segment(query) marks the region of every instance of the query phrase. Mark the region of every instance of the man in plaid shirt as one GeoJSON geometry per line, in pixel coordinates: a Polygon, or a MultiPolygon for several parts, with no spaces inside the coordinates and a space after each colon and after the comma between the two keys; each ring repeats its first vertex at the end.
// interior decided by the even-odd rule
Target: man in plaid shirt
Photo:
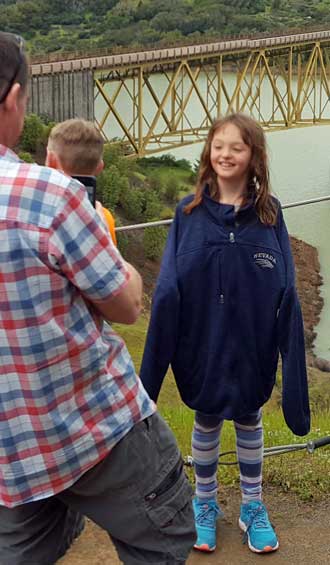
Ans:
{"type": "Polygon", "coordinates": [[[82,528],[82,515],[87,515],[109,533],[123,562],[132,565],[184,563],[195,538],[190,489],[182,468],[182,461],[174,438],[149,398],[136,374],[125,344],[104,320],[132,324],[140,313],[142,290],[141,278],[135,269],[124,261],[112,242],[100,217],[91,205],[83,186],[55,170],[21,162],[13,150],[23,127],[27,96],[28,66],[20,38],[0,32],[0,388],[0,565],[51,565],[61,556],[82,528]]]}

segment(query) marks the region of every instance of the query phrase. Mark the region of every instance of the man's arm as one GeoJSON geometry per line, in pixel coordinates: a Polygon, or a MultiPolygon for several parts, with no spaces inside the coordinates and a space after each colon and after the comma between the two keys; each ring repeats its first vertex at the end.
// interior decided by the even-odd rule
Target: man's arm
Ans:
{"type": "MultiPolygon", "coordinates": [[[[95,307],[104,319],[110,322],[114,322],[128,324],[133,324],[137,320],[142,308],[142,296],[143,286],[141,277],[134,267],[129,263],[122,259],[125,267],[129,274],[129,281],[119,293],[105,301],[93,303],[95,307]]],[[[99,201],[96,201],[95,208],[101,219],[104,225],[108,227],[107,220],[105,214],[106,210],[99,201]]]]}
{"type": "Polygon", "coordinates": [[[135,322],[141,310],[142,300],[142,281],[140,276],[133,266],[125,262],[113,243],[105,223],[101,205],[97,203],[96,210],[101,209],[98,215],[89,202],[86,192],[76,181],[72,181],[65,191],[49,231],[48,244],[48,255],[50,264],[70,281],[81,293],[84,297],[103,318],[112,322],[131,324],[135,322]]]}
{"type": "Polygon", "coordinates": [[[93,302],[93,306],[97,309],[104,319],[110,322],[114,322],[126,324],[134,324],[142,310],[142,289],[143,289],[141,277],[134,267],[128,262],[124,261],[125,266],[129,274],[129,279],[125,286],[114,296],[105,301],[99,302],[93,302]]]}

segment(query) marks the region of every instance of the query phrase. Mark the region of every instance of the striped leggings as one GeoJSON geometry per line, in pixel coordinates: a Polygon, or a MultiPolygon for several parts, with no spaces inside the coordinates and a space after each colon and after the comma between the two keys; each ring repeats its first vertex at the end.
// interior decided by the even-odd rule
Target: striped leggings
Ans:
{"type": "MultiPolygon", "coordinates": [[[[206,415],[196,411],[192,437],[192,452],[196,482],[196,494],[197,498],[205,500],[216,497],[217,491],[217,472],[220,444],[220,435],[223,424],[223,420],[214,415],[206,415]]],[[[237,454],[240,472],[240,483],[243,503],[261,499],[262,491],[263,432],[261,409],[234,422],[236,434],[236,442],[237,454]]]]}

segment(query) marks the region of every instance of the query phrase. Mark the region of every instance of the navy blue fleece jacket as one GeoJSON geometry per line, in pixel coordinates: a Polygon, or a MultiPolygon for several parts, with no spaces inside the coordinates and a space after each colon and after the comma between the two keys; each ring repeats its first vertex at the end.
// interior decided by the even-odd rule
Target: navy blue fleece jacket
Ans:
{"type": "Polygon", "coordinates": [[[286,423],[296,435],[306,435],[310,427],[310,417],[305,359],[303,322],[295,285],[294,265],[287,231],[280,208],[276,226],[266,226],[258,220],[253,203],[236,212],[233,206],[220,204],[211,199],[206,188],[201,205],[195,208],[189,216],[182,211],[193,196],[186,197],[177,207],[175,218],[170,230],[153,301],[151,316],[140,374],[143,383],[151,398],[156,401],[167,369],[171,365],[182,400],[191,408],[209,414],[218,414],[225,419],[236,419],[260,408],[270,396],[275,382],[279,353],[281,353],[283,378],[282,391],[282,404],[286,423]]]}

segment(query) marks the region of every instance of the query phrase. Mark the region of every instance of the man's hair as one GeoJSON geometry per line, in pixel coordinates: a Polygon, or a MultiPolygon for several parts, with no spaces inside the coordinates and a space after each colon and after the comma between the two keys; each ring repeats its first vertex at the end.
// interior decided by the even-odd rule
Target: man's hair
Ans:
{"type": "Polygon", "coordinates": [[[56,154],[65,173],[72,175],[84,174],[87,175],[93,175],[98,165],[102,158],[104,141],[102,136],[93,123],[82,119],[69,119],[54,126],[50,133],[48,141],[48,150],[56,154]]]}
{"type": "Polygon", "coordinates": [[[10,33],[0,32],[0,103],[4,102],[10,90],[15,83],[19,83],[24,91],[26,90],[29,74],[27,58],[23,50],[23,39],[19,36],[10,33]]]}

